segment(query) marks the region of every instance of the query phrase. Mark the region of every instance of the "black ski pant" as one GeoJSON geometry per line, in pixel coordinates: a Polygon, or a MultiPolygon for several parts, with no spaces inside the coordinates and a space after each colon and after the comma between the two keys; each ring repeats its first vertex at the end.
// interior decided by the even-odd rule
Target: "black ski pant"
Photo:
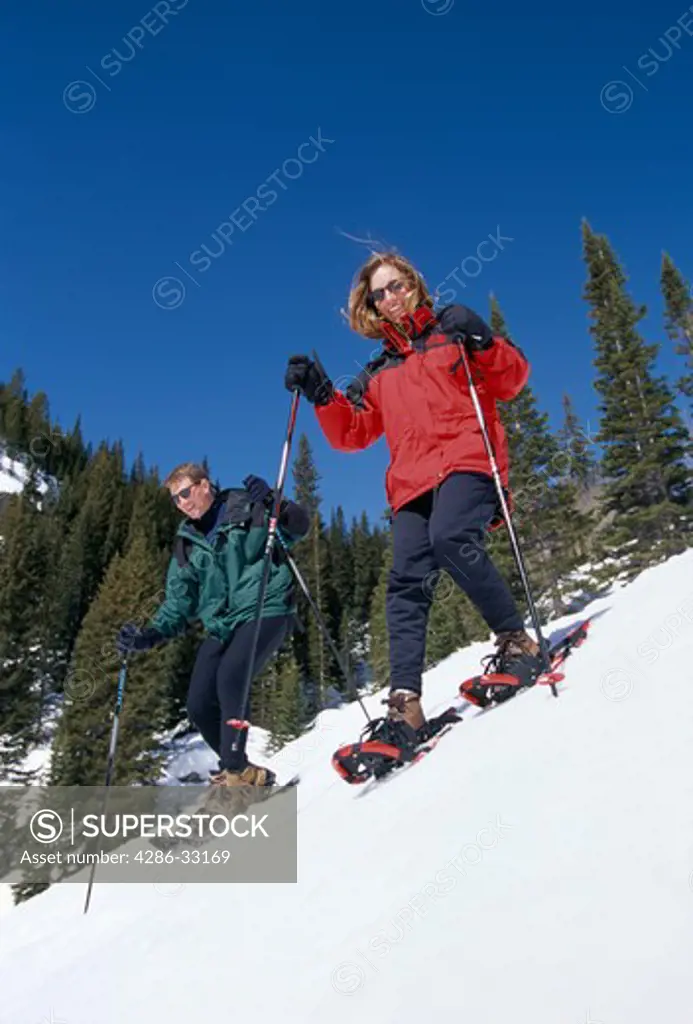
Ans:
{"type": "Polygon", "coordinates": [[[493,478],[480,473],[456,472],[447,477],[438,488],[425,493],[400,509],[393,519],[393,566],[389,576],[386,608],[390,647],[391,689],[400,687],[421,693],[428,619],[439,570],[447,570],[456,584],[465,592],[494,633],[524,629],[523,621],[509,587],[485,551],[485,530],[498,511],[498,498],[493,478]]]}
{"type": "MultiPolygon", "coordinates": [[[[226,644],[213,637],[206,638],[200,646],[193,669],[187,699],[187,711],[189,719],[197,728],[206,742],[220,758],[220,769],[241,770],[248,764],[245,749],[248,731],[243,729],[239,750],[234,754],[231,747],[236,730],[227,723],[230,718],[247,719],[249,715],[250,698],[243,709],[241,703],[248,669],[255,621],[240,624],[226,644]]],[[[294,616],[286,615],[262,619],[254,667],[254,676],[260,674],[272,656],[280,647],[293,627],[294,616]]]]}

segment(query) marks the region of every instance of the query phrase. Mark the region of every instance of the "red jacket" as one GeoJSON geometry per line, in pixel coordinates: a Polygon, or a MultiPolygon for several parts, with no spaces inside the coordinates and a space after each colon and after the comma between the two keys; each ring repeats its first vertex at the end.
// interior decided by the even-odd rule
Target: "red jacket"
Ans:
{"type": "MultiPolygon", "coordinates": [[[[327,441],[337,450],[349,452],[368,448],[385,433],[391,459],[386,475],[386,495],[393,513],[416,497],[437,486],[453,471],[475,471],[491,475],[491,468],[473,404],[458,344],[442,332],[435,320],[420,331],[413,330],[410,345],[396,345],[386,339],[382,349],[344,393],[336,389],[329,404],[316,407],[316,414],[327,441]]],[[[530,365],[522,351],[506,338],[496,337],[490,349],[472,354],[469,364],[504,488],[508,488],[508,443],[496,408],[496,401],[509,401],[522,391],[529,377],[530,365]]]]}

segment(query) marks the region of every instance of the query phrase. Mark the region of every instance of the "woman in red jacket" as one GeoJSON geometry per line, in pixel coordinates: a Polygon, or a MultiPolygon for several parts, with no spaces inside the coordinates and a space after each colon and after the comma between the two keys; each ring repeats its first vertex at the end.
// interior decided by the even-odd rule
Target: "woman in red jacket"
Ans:
{"type": "Polygon", "coordinates": [[[386,493],[392,514],[393,564],[388,583],[387,608],[391,673],[388,717],[418,729],[426,723],[420,702],[432,574],[444,568],[472,601],[496,636],[497,649],[485,670],[514,675],[524,685],[532,685],[543,668],[538,645],[525,631],[522,618],[506,583],[484,549],[485,530],[497,524],[501,508],[455,335],[462,332],[476,388],[504,487],[508,489],[508,455],[506,439],[495,401],[510,401],[525,387],[530,366],[521,350],[506,338],[494,336],[485,322],[468,308],[455,304],[433,314],[433,302],[421,276],[409,262],[394,253],[373,254],[359,272],[349,298],[350,327],[365,338],[382,340],[382,347],[344,392],[335,389],[320,363],[304,355],[290,357],[285,379],[287,389],[298,389],[313,405],[326,438],[336,450],[351,452],[367,448],[385,434],[391,457],[386,476],[386,493]]]}

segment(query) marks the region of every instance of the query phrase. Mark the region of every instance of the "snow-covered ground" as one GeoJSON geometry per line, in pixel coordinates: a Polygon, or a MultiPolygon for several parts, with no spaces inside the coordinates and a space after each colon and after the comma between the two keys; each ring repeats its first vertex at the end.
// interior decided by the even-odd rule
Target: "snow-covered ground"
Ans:
{"type": "MultiPolygon", "coordinates": [[[[0,1024],[140,1024],[172,1024],[243,1019],[318,1024],[419,1024],[421,1020],[481,1024],[690,1024],[693,1012],[693,772],[690,765],[693,717],[693,551],[687,551],[550,627],[552,636],[591,613],[595,616],[588,641],[570,657],[557,700],[542,686],[484,715],[471,707],[428,759],[368,792],[345,784],[329,765],[334,748],[357,737],[363,722],[358,704],[324,712],[313,732],[286,747],[272,760],[282,779],[300,770],[298,884],[184,884],[166,891],[149,884],[96,884],[89,913],[83,916],[84,886],[64,883],[13,909],[0,921],[0,1024]]],[[[455,700],[458,682],[476,669],[485,644],[460,651],[426,675],[425,708],[431,714],[455,700]]],[[[180,756],[184,771],[208,763],[192,746],[180,756]]],[[[375,715],[382,711],[376,695],[366,701],[375,715]]]]}
{"type": "MultiPolygon", "coordinates": [[[[24,462],[10,458],[0,445],[0,494],[20,493],[23,489],[29,476],[29,470],[24,462]]],[[[49,485],[41,474],[38,480],[38,488],[41,494],[48,490],[49,485]]]]}
{"type": "Polygon", "coordinates": [[[26,471],[20,462],[11,459],[0,449],[0,493],[19,493],[23,488],[26,481],[26,471]]]}

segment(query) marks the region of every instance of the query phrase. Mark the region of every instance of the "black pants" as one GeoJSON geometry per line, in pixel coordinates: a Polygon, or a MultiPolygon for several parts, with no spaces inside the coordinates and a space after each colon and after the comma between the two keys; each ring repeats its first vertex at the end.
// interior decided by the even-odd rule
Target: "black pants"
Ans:
{"type": "MultiPolygon", "coordinates": [[[[193,670],[187,700],[187,711],[190,721],[197,727],[205,741],[219,756],[221,769],[240,770],[247,764],[245,749],[248,730],[242,730],[240,748],[234,755],[232,746],[235,730],[227,724],[230,718],[248,719],[250,699],[244,708],[240,707],[247,673],[255,622],[251,621],[238,627],[226,645],[211,636],[201,643],[193,670]]],[[[262,619],[253,675],[259,675],[269,660],[282,644],[293,626],[293,615],[262,619]]]]}
{"type": "Polygon", "coordinates": [[[401,687],[421,692],[421,678],[424,666],[427,623],[438,570],[445,569],[474,604],[493,632],[523,629],[523,621],[507,584],[490,559],[484,548],[484,530],[497,512],[498,500],[493,478],[477,473],[453,473],[435,490],[426,493],[399,510],[393,521],[394,560],[389,579],[386,608],[390,646],[391,688],[401,687]]]}

